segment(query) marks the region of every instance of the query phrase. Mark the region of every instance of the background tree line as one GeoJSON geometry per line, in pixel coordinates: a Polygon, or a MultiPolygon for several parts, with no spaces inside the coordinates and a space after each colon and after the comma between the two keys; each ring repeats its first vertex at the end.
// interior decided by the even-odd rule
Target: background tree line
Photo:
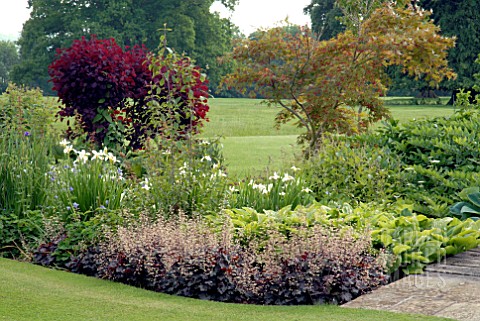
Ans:
{"type": "MultiPolygon", "coordinates": [[[[228,19],[221,18],[218,14],[209,12],[214,0],[46,0],[29,0],[28,5],[32,10],[31,15],[24,25],[18,44],[21,62],[12,69],[11,78],[14,82],[39,87],[46,93],[52,93],[47,68],[54,58],[56,49],[69,47],[75,39],[94,34],[100,39],[113,37],[122,47],[144,44],[150,50],[155,51],[159,44],[159,39],[166,23],[168,30],[168,45],[180,53],[185,53],[194,59],[208,74],[211,85],[214,89],[224,67],[217,65],[217,58],[231,49],[231,40],[235,29],[228,19]]],[[[224,6],[232,10],[237,0],[221,0],[224,6]]]]}
{"type": "MultiPolygon", "coordinates": [[[[448,57],[449,64],[458,75],[455,80],[447,80],[441,83],[439,88],[450,91],[459,88],[468,88],[473,86],[475,79],[473,75],[480,72],[480,65],[474,63],[480,51],[480,30],[479,25],[480,1],[476,0],[411,0],[413,4],[432,11],[432,19],[441,29],[443,36],[456,37],[456,45],[449,50],[448,57]]],[[[321,40],[331,39],[345,30],[345,26],[341,23],[342,12],[334,0],[313,0],[303,11],[311,16],[313,30],[321,40]]],[[[390,68],[388,72],[393,81],[390,87],[390,93],[397,95],[410,95],[416,92],[426,94],[432,89],[423,81],[416,81],[403,75],[398,68],[390,68]]]]}
{"type": "MultiPolygon", "coordinates": [[[[47,94],[52,93],[48,79],[47,66],[53,61],[56,49],[69,47],[73,40],[95,33],[99,38],[113,37],[123,47],[144,43],[150,50],[156,50],[160,36],[166,22],[168,29],[168,45],[180,53],[185,52],[208,74],[212,93],[216,91],[220,78],[228,72],[230,67],[228,64],[219,64],[217,58],[232,50],[232,39],[239,36],[238,28],[229,21],[210,11],[213,0],[29,0],[28,5],[32,10],[30,18],[24,25],[21,36],[17,42],[18,54],[14,53],[15,44],[10,41],[0,41],[0,91],[3,91],[9,81],[41,88],[47,94]]],[[[440,26],[444,36],[456,36],[456,46],[449,51],[449,63],[458,76],[456,80],[443,81],[440,85],[440,89],[451,90],[461,87],[472,87],[474,80],[473,75],[480,72],[480,66],[474,62],[480,52],[480,29],[478,25],[480,1],[474,0],[417,0],[413,3],[433,12],[432,17],[435,23],[440,26]]],[[[346,29],[340,20],[342,13],[333,0],[313,0],[303,11],[311,17],[313,31],[321,41],[333,38],[346,29]]],[[[431,89],[423,80],[414,80],[402,74],[398,68],[390,66],[388,73],[392,80],[389,93],[397,95],[410,95],[421,92],[429,94],[431,89]]],[[[233,11],[239,0],[221,0],[224,6],[233,11]]],[[[230,95],[233,93],[224,92],[220,95],[230,95]]]]}

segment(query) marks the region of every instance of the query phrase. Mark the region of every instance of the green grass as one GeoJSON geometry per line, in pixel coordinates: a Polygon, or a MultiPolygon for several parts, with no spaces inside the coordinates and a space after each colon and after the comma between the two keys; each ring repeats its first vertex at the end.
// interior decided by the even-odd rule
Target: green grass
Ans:
{"type": "Polygon", "coordinates": [[[218,136],[229,137],[252,136],[272,136],[295,135],[302,133],[302,130],[294,126],[293,123],[281,127],[280,130],[275,129],[275,116],[280,109],[273,107],[269,107],[261,103],[262,100],[256,99],[215,98],[209,100],[210,108],[208,115],[210,122],[206,123],[202,135],[206,137],[213,137],[218,136]]]}
{"type": "Polygon", "coordinates": [[[291,167],[295,159],[295,155],[300,154],[301,149],[297,144],[297,135],[284,135],[282,136],[250,136],[226,137],[223,141],[224,146],[223,151],[230,176],[242,178],[250,174],[254,175],[267,169],[273,171],[278,169],[291,167]]]}
{"type": "Polygon", "coordinates": [[[370,320],[447,320],[436,318],[358,309],[350,309],[327,305],[317,306],[261,306],[217,303],[166,295],[110,282],[64,272],[51,270],[30,264],[0,259],[0,320],[16,321],[27,320],[55,321],[60,320],[167,320],[266,320],[329,320],[333,321],[370,320]]]}
{"type": "MultiPolygon", "coordinates": [[[[287,164],[291,164],[297,155],[301,152],[301,148],[295,144],[296,137],[304,131],[294,126],[293,122],[282,126],[279,130],[275,128],[275,116],[279,109],[261,104],[261,100],[255,99],[226,99],[218,98],[209,100],[211,108],[208,116],[210,120],[203,128],[202,137],[214,137],[219,136],[223,137],[224,152],[230,176],[235,177],[242,177],[246,173],[256,174],[267,168],[276,170],[287,164]]],[[[452,106],[434,105],[402,105],[400,106],[388,106],[394,118],[403,122],[414,118],[418,119],[428,117],[451,115],[454,110],[452,106]]]]}
{"type": "Polygon", "coordinates": [[[416,105],[409,105],[405,106],[387,106],[390,110],[393,118],[403,122],[414,119],[428,118],[433,117],[448,116],[453,114],[454,110],[453,106],[435,105],[426,105],[422,106],[416,105]]]}

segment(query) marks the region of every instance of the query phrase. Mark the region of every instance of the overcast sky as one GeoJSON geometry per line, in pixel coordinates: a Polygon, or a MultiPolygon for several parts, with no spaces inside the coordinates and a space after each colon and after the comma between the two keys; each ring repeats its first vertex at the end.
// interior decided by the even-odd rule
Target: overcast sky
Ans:
{"type": "MultiPolygon", "coordinates": [[[[240,27],[241,31],[247,35],[259,28],[264,27],[271,27],[284,20],[288,17],[290,23],[302,25],[310,24],[310,17],[303,14],[303,8],[310,4],[312,0],[240,0],[239,3],[231,17],[233,23],[240,27]]],[[[222,6],[215,3],[212,7],[212,9],[221,8],[222,6]]],[[[224,15],[228,16],[231,14],[224,12],[224,15]]]]}
{"type": "MultiPolygon", "coordinates": [[[[240,0],[240,4],[236,8],[235,12],[231,16],[232,22],[239,26],[242,32],[247,35],[260,27],[270,27],[283,20],[288,17],[291,23],[303,25],[309,24],[309,17],[303,14],[303,8],[310,3],[310,0],[240,0]]],[[[0,34],[17,38],[21,31],[23,24],[29,17],[29,11],[27,8],[27,0],[0,0],[0,34]]],[[[212,9],[218,11],[222,8],[215,3],[212,9]]],[[[230,16],[229,12],[221,12],[223,16],[230,16]]]]}

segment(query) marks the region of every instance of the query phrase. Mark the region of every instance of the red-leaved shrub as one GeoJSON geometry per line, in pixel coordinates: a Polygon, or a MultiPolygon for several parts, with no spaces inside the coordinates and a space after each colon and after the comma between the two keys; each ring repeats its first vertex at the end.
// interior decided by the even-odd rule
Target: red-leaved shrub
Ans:
{"type": "MultiPolygon", "coordinates": [[[[151,101],[163,101],[172,96],[177,104],[173,110],[183,130],[193,130],[200,120],[204,119],[209,108],[207,104],[208,91],[207,82],[201,75],[198,67],[193,66],[190,60],[184,57],[169,60],[170,65],[164,65],[159,68],[152,68],[152,64],[161,65],[165,57],[156,57],[148,52],[144,46],[137,46],[123,50],[113,39],[98,39],[94,35],[88,41],[85,37],[74,41],[71,47],[57,50],[56,60],[49,66],[49,73],[53,87],[63,105],[59,113],[61,118],[74,116],[81,127],[88,135],[88,140],[95,142],[99,147],[103,144],[110,146],[123,146],[126,139],[129,149],[137,149],[143,147],[143,140],[161,132],[161,128],[155,128],[152,120],[151,101]],[[152,88],[157,90],[152,93],[152,88]]],[[[69,127],[69,134],[73,136],[73,131],[69,127]]]]}

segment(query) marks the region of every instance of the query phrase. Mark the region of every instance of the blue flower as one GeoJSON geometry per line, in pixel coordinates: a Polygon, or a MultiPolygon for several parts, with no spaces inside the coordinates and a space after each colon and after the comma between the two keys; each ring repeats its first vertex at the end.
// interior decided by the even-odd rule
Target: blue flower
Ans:
{"type": "Polygon", "coordinates": [[[71,192],[75,189],[73,187],[69,187],[69,189],[71,192]]]}
{"type": "Polygon", "coordinates": [[[102,205],[101,204],[100,209],[106,209],[106,207],[102,205]]]}
{"type": "Polygon", "coordinates": [[[74,209],[78,209],[79,205],[78,203],[74,202],[73,205],[74,209]]]}
{"type": "Polygon", "coordinates": [[[69,211],[72,209],[70,208],[72,207],[68,206],[65,208],[69,211]]]}
{"type": "Polygon", "coordinates": [[[25,131],[24,134],[25,137],[31,136],[31,133],[27,131],[25,131]]]}

